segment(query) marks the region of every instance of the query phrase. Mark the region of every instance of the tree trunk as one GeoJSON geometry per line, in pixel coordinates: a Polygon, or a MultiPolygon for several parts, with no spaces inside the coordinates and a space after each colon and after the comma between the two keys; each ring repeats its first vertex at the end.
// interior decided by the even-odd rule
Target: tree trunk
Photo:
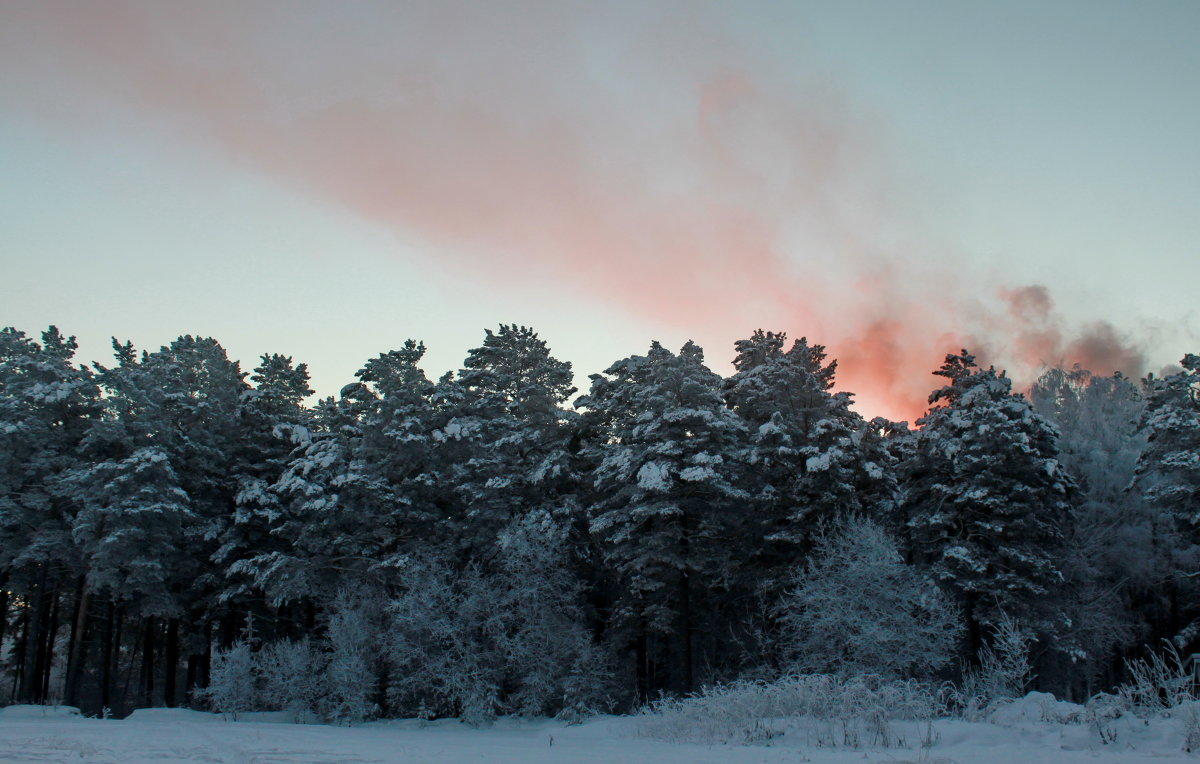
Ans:
{"type": "Polygon", "coordinates": [[[29,649],[29,640],[31,624],[31,610],[27,600],[22,603],[20,610],[20,620],[18,626],[20,630],[20,637],[14,650],[13,661],[15,667],[12,686],[10,694],[10,702],[18,702],[18,692],[23,690],[26,671],[26,660],[29,649]]]}
{"type": "Polygon", "coordinates": [[[4,645],[4,638],[6,633],[9,599],[7,588],[8,574],[0,575],[0,645],[4,645]]]}
{"type": "Polygon", "coordinates": [[[681,622],[683,644],[682,667],[682,692],[689,693],[694,690],[694,641],[691,605],[690,577],[686,571],[681,575],[680,596],[681,622]]]}
{"type": "MultiPolygon", "coordinates": [[[[134,680],[135,671],[141,651],[143,640],[133,637],[132,642],[132,651],[126,669],[121,694],[121,702],[123,707],[132,706],[131,696],[131,686],[134,680]]],[[[118,613],[118,630],[122,630],[123,624],[122,613],[118,613]]],[[[120,664],[118,651],[115,666],[119,672],[120,664]]]]}
{"type": "Polygon", "coordinates": [[[209,685],[210,679],[212,652],[212,639],[211,635],[212,625],[211,621],[206,621],[204,627],[203,633],[204,637],[204,650],[200,664],[200,672],[198,678],[200,687],[205,688],[209,685]]]}
{"type": "Polygon", "coordinates": [[[645,703],[649,696],[649,689],[647,665],[647,640],[644,622],[639,625],[635,640],[634,647],[635,669],[635,685],[636,699],[639,704],[645,703]]]}
{"type": "Polygon", "coordinates": [[[105,607],[106,612],[102,640],[102,661],[100,683],[100,702],[102,711],[112,708],[112,688],[114,655],[119,653],[119,634],[115,634],[115,606],[110,600],[105,607]]]}
{"type": "Polygon", "coordinates": [[[198,687],[200,664],[202,657],[199,653],[193,653],[188,655],[186,663],[186,673],[185,684],[186,700],[190,704],[195,691],[198,687]]]}
{"type": "Polygon", "coordinates": [[[154,680],[155,666],[155,617],[145,617],[143,630],[141,676],[141,687],[140,702],[141,706],[147,708],[152,707],[155,684],[154,680]]]}
{"type": "Polygon", "coordinates": [[[84,650],[87,628],[87,615],[90,604],[90,590],[86,583],[86,576],[81,575],[78,580],[76,591],[76,614],[72,625],[68,655],[67,672],[64,696],[66,705],[79,706],[79,687],[83,672],[84,650]]]}
{"type": "Polygon", "coordinates": [[[209,669],[211,662],[211,634],[212,626],[211,621],[205,620],[200,631],[203,646],[201,651],[189,654],[187,661],[186,692],[186,701],[190,704],[195,702],[196,696],[196,691],[208,687],[209,669]]]}
{"type": "Polygon", "coordinates": [[[967,624],[966,641],[967,653],[965,657],[966,661],[973,664],[976,660],[983,643],[982,629],[975,615],[976,607],[976,594],[967,592],[964,597],[963,615],[967,624]]]}
{"type": "Polygon", "coordinates": [[[54,648],[60,621],[60,598],[57,592],[51,595],[51,601],[49,622],[44,641],[44,658],[41,670],[40,702],[46,703],[50,697],[50,688],[51,674],[54,657],[54,648]]]}
{"type": "Polygon", "coordinates": [[[680,626],[682,641],[682,655],[673,662],[679,664],[679,674],[677,680],[682,686],[677,688],[686,694],[693,690],[693,645],[690,578],[688,570],[688,563],[690,559],[690,518],[687,509],[680,514],[680,555],[684,568],[680,571],[679,586],[679,602],[680,626]]]}
{"type": "Polygon", "coordinates": [[[168,624],[166,639],[164,661],[164,698],[166,707],[173,707],[177,705],[176,693],[177,671],[179,659],[179,618],[170,618],[168,624]]]}
{"type": "Polygon", "coordinates": [[[236,640],[238,627],[237,618],[236,614],[232,613],[228,613],[220,618],[220,628],[218,636],[218,648],[222,650],[226,650],[230,648],[236,640]]]}
{"type": "Polygon", "coordinates": [[[41,676],[43,634],[49,614],[46,604],[45,588],[47,575],[43,565],[37,583],[33,588],[28,600],[21,668],[21,679],[19,698],[22,702],[36,703],[41,676]]]}

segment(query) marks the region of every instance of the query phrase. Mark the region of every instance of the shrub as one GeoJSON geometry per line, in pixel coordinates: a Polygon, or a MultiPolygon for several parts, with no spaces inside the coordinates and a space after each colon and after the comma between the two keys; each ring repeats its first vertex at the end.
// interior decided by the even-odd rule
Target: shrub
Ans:
{"type": "Polygon", "coordinates": [[[213,655],[208,687],[198,691],[197,696],[215,711],[232,716],[235,721],[240,713],[253,710],[257,707],[258,697],[254,657],[247,642],[240,640],[224,650],[216,650],[213,655]]]}
{"type": "Polygon", "coordinates": [[[1032,665],[1029,659],[1032,636],[1023,630],[1017,620],[1003,613],[1000,622],[995,625],[992,644],[982,646],[978,654],[979,665],[964,670],[962,684],[956,694],[956,701],[963,716],[969,720],[976,720],[982,718],[995,709],[997,705],[1023,696],[1033,677],[1032,665]]]}
{"type": "Polygon", "coordinates": [[[297,722],[305,722],[314,716],[326,689],[325,676],[327,658],[312,647],[308,639],[294,641],[285,640],[266,645],[255,655],[255,661],[261,681],[261,696],[264,709],[289,711],[297,722]]]}
{"type": "Polygon", "coordinates": [[[867,519],[852,517],[831,532],[820,536],[805,568],[795,573],[794,584],[779,606],[785,649],[790,655],[790,670],[802,672],[831,672],[847,675],[868,673],[888,677],[927,676],[951,661],[961,629],[960,615],[936,585],[902,560],[895,543],[881,526],[867,519]]]}
{"type": "Polygon", "coordinates": [[[372,699],[376,685],[376,674],[372,666],[375,650],[375,630],[368,616],[368,605],[360,598],[343,592],[338,595],[328,625],[329,652],[325,666],[324,696],[322,700],[323,714],[328,720],[350,724],[373,716],[379,709],[372,699]]]}
{"type": "Polygon", "coordinates": [[[911,680],[890,680],[872,676],[843,677],[827,674],[797,674],[770,681],[740,681],[707,687],[682,699],[666,698],[651,703],[641,711],[640,734],[664,740],[710,744],[725,743],[747,744],[764,742],[783,733],[784,725],[800,725],[815,744],[859,746],[865,744],[892,746],[904,742],[892,731],[891,722],[929,720],[946,714],[948,694],[944,687],[911,680]]]}

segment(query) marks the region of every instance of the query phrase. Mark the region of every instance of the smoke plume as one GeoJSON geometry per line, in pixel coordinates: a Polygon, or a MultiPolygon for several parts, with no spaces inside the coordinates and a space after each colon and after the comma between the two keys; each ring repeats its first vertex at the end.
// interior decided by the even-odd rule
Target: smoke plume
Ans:
{"type": "Polygon", "coordinates": [[[0,48],[4,93],[48,117],[89,123],[118,114],[165,124],[184,141],[418,241],[446,269],[500,283],[536,280],[626,309],[653,326],[679,327],[726,343],[707,352],[717,364],[731,354],[732,341],[761,326],[824,343],[840,362],[839,387],[855,392],[865,412],[912,419],[923,410],[942,355],[967,343],[1028,377],[1044,364],[1078,362],[1099,372],[1140,373],[1145,362],[1110,325],[1094,324],[1073,335],[1057,316],[1045,287],[1013,288],[997,301],[922,258],[927,241],[890,210],[886,158],[871,121],[857,114],[835,81],[782,71],[721,29],[716,5],[540,2],[490,3],[138,3],[12,3],[4,9],[0,48]],[[56,88],[31,89],[32,74],[56,88]]]}

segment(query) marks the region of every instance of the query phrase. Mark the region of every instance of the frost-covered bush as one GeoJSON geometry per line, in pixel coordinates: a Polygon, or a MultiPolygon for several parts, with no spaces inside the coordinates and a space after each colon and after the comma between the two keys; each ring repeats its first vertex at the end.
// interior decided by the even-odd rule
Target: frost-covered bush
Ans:
{"type": "Polygon", "coordinates": [[[1192,691],[1191,676],[1184,668],[1183,661],[1172,642],[1164,641],[1165,649],[1162,653],[1151,653],[1147,658],[1125,661],[1131,679],[1117,688],[1115,693],[1125,708],[1140,716],[1149,716],[1173,709],[1196,699],[1192,691]]]}
{"type": "Polygon", "coordinates": [[[981,718],[1004,702],[1022,697],[1033,678],[1033,669],[1030,660],[1030,647],[1034,638],[1022,628],[1018,621],[1003,614],[995,627],[991,644],[985,644],[978,653],[979,664],[964,670],[962,684],[957,693],[957,701],[964,717],[972,720],[981,718]]]}
{"type": "Polygon", "coordinates": [[[369,612],[379,610],[366,597],[341,592],[336,599],[329,620],[327,637],[329,648],[325,669],[324,684],[325,693],[321,703],[323,714],[328,720],[350,724],[373,716],[378,710],[373,698],[377,681],[373,665],[377,651],[377,631],[369,616],[369,612]]]}
{"type": "Polygon", "coordinates": [[[474,724],[493,718],[499,705],[500,666],[494,634],[498,628],[498,605],[477,567],[469,567],[458,575],[438,559],[411,559],[402,573],[403,592],[388,603],[389,629],[386,649],[390,670],[389,703],[402,716],[459,716],[474,724]]]}
{"type": "Polygon", "coordinates": [[[209,686],[196,694],[215,711],[237,718],[240,713],[255,710],[289,711],[297,723],[320,718],[327,721],[352,723],[372,716],[378,710],[371,697],[377,680],[372,666],[376,652],[373,645],[377,637],[367,613],[368,604],[359,599],[342,594],[336,601],[329,621],[327,637],[319,646],[306,639],[298,641],[284,640],[266,644],[255,652],[248,640],[239,640],[227,649],[214,652],[209,686]]]}
{"type": "Polygon", "coordinates": [[[503,701],[507,709],[525,715],[563,714],[572,718],[609,709],[610,702],[605,691],[611,672],[601,650],[593,641],[580,608],[581,588],[565,557],[565,529],[544,512],[532,512],[509,525],[498,537],[500,551],[494,585],[501,603],[496,641],[503,661],[506,684],[513,688],[503,701]]]}
{"type": "Polygon", "coordinates": [[[1181,745],[1185,750],[1194,751],[1200,748],[1200,705],[1193,691],[1192,676],[1185,670],[1183,660],[1172,643],[1164,640],[1165,648],[1162,653],[1151,653],[1148,657],[1125,661],[1131,679],[1117,687],[1113,693],[1100,693],[1089,699],[1085,707],[1084,718],[1100,742],[1106,744],[1117,743],[1152,719],[1170,719],[1179,725],[1183,739],[1181,745]]]}
{"type": "Polygon", "coordinates": [[[831,672],[848,675],[867,673],[890,677],[927,676],[951,661],[962,629],[960,614],[933,582],[903,561],[895,543],[881,526],[865,518],[851,517],[830,532],[820,535],[804,569],[795,572],[794,584],[780,604],[780,619],[784,628],[785,649],[791,654],[790,669],[797,672],[831,672]]]}
{"type": "Polygon", "coordinates": [[[610,670],[586,627],[579,606],[579,586],[565,560],[562,533],[547,513],[532,512],[499,533],[497,553],[488,571],[475,564],[459,572],[438,558],[410,559],[401,575],[401,594],[390,601],[387,653],[390,669],[389,701],[400,716],[460,716],[471,723],[485,722],[504,712],[532,715],[562,714],[573,718],[609,708],[605,691],[610,670]]]}
{"type": "Polygon", "coordinates": [[[238,640],[227,649],[214,651],[211,665],[209,686],[197,692],[197,696],[217,712],[229,715],[236,721],[239,713],[256,709],[258,700],[257,680],[254,659],[249,642],[238,640]]]}
{"type": "Polygon", "coordinates": [[[288,711],[297,722],[305,722],[315,716],[326,691],[325,673],[328,661],[327,657],[313,647],[308,638],[297,641],[284,640],[266,645],[254,656],[260,681],[262,706],[266,709],[288,711]]]}
{"type": "Polygon", "coordinates": [[[859,746],[863,744],[889,746],[903,743],[892,730],[891,722],[929,720],[947,714],[948,691],[943,687],[911,680],[889,680],[871,676],[844,677],[827,674],[790,675],[773,681],[741,681],[708,687],[683,699],[665,698],[651,703],[641,711],[640,734],[664,740],[710,744],[727,743],[753,744],[778,736],[785,727],[798,727],[814,744],[859,746]]]}

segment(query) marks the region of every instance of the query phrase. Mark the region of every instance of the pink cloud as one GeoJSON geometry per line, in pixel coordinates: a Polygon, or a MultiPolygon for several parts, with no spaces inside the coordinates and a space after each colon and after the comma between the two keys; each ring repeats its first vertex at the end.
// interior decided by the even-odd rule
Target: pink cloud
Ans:
{"type": "MultiPolygon", "coordinates": [[[[975,305],[949,274],[908,279],[912,254],[881,243],[891,219],[873,130],[852,115],[834,82],[784,78],[725,34],[701,6],[689,3],[627,8],[554,2],[357,4],[112,3],[32,3],[5,7],[0,63],[24,72],[22,82],[8,83],[33,107],[59,118],[96,119],[95,103],[169,121],[185,140],[219,151],[231,160],[428,245],[443,266],[471,278],[541,280],[622,306],[647,322],[735,339],[760,326],[808,335],[840,359],[840,386],[856,392],[868,412],[912,419],[922,411],[942,354],[957,348],[975,305]]],[[[1028,288],[1009,293],[1009,307],[972,329],[983,345],[1012,348],[1023,363],[1080,357],[1111,365],[1141,361],[1100,324],[1071,339],[1051,317],[1049,293],[1028,288]]],[[[723,362],[729,348],[708,348],[709,359],[723,362]]]]}

